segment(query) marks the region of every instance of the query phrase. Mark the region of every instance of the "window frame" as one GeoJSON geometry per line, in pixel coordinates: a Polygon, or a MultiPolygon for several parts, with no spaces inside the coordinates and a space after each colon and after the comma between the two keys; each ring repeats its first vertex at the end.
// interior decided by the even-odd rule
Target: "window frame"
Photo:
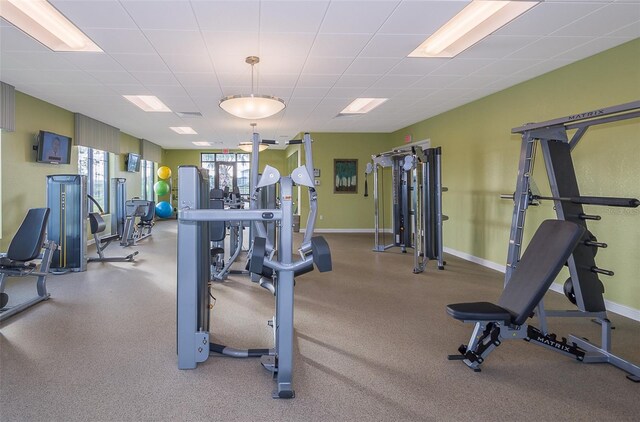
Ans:
{"type": "MultiPolygon", "coordinates": [[[[94,178],[98,170],[96,162],[102,162],[103,177],[102,186],[104,203],[100,205],[104,213],[108,213],[110,209],[110,172],[109,170],[110,156],[109,152],[83,146],[78,146],[78,173],[86,176],[87,182],[87,194],[92,196],[99,203],[99,199],[95,196],[97,182],[94,178]],[[81,160],[85,155],[83,151],[86,149],[87,173],[82,172],[81,160]],[[102,154],[102,159],[93,156],[102,154]]],[[[89,201],[88,208],[89,212],[95,212],[93,201],[89,201]]]]}
{"type": "Polygon", "coordinates": [[[212,188],[219,186],[219,176],[216,170],[219,164],[228,165],[232,165],[234,169],[233,186],[239,188],[242,197],[248,198],[250,194],[250,177],[251,153],[241,152],[237,153],[233,152],[202,152],[200,162],[202,167],[209,170],[210,186],[212,188]],[[244,166],[248,177],[241,177],[238,172],[239,168],[244,166]],[[241,179],[244,183],[241,185],[238,183],[241,179]]]}

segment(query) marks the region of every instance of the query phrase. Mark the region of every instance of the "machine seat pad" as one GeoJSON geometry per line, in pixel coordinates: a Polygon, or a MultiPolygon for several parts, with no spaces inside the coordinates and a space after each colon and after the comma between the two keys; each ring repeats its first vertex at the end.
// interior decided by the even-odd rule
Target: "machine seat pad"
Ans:
{"type": "Polygon", "coordinates": [[[31,269],[36,267],[35,263],[28,263],[28,262],[12,260],[5,256],[0,258],[0,269],[31,269]]]}
{"type": "Polygon", "coordinates": [[[447,305],[447,313],[455,319],[466,321],[500,321],[511,322],[514,316],[507,310],[495,304],[487,302],[471,302],[469,303],[459,303],[447,305]]]}
{"type": "Polygon", "coordinates": [[[223,255],[224,253],[224,249],[220,247],[215,247],[211,249],[211,257],[213,258],[217,256],[218,255],[223,255]]]}

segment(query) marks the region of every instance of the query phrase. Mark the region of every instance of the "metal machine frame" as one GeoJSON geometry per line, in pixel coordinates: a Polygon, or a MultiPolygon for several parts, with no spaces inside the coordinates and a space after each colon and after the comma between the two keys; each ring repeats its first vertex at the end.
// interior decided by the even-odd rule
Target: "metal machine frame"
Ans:
{"type": "MultiPolygon", "coordinates": [[[[306,165],[298,167],[290,176],[281,177],[276,169],[267,166],[259,181],[252,177],[252,209],[209,209],[209,178],[206,170],[190,166],[181,166],[178,171],[179,199],[178,224],[177,301],[177,331],[178,369],[192,369],[206,360],[212,351],[238,357],[253,357],[262,356],[263,366],[275,373],[277,388],[273,394],[273,398],[291,398],[295,396],[292,379],[293,373],[293,344],[294,336],[293,317],[294,295],[294,276],[310,271],[315,263],[321,272],[331,270],[330,254],[326,242],[311,238],[315,222],[316,197],[313,180],[311,146],[311,137],[306,133],[303,141],[289,143],[304,143],[307,159],[306,165]],[[252,222],[256,233],[250,267],[251,272],[262,274],[265,267],[272,273],[271,291],[276,295],[276,315],[270,323],[274,330],[275,347],[271,349],[233,349],[211,343],[209,339],[210,315],[210,275],[209,224],[213,221],[243,221],[252,222]],[[294,182],[310,189],[311,209],[304,241],[299,249],[300,259],[293,260],[293,233],[292,190],[294,182]],[[276,183],[280,183],[280,209],[256,209],[259,189],[276,183]],[[274,247],[267,238],[265,224],[269,222],[277,223],[279,236],[277,260],[274,256],[274,247]]],[[[252,157],[252,170],[257,167],[257,156],[259,137],[254,136],[254,153],[252,157]]]]}
{"type": "MultiPolygon", "coordinates": [[[[531,201],[531,178],[535,161],[536,143],[540,143],[552,195],[557,215],[557,219],[572,221],[587,228],[586,220],[599,220],[600,216],[585,215],[582,204],[628,207],[637,207],[640,203],[636,198],[581,197],[571,154],[590,126],[640,117],[640,100],[620,105],[590,111],[539,123],[531,123],[511,130],[522,135],[522,142],[514,201],[514,209],[510,233],[505,280],[505,285],[509,280],[520,259],[526,213],[531,201]],[[572,137],[566,133],[575,130],[572,137]]],[[[567,261],[578,310],[556,311],[545,311],[542,300],[537,310],[542,331],[547,334],[546,317],[585,317],[596,318],[601,327],[601,345],[597,346],[579,337],[570,336],[570,340],[588,352],[584,359],[586,363],[607,362],[629,373],[628,378],[640,382],[640,367],[611,353],[611,323],[607,316],[603,294],[604,288],[597,274],[613,275],[612,271],[598,268],[595,262],[595,250],[606,245],[586,238],[576,249],[567,261]]]]}
{"type": "Polygon", "coordinates": [[[50,268],[55,271],[87,271],[87,192],[86,175],[68,174],[66,175],[47,175],[46,190],[47,207],[51,210],[47,226],[47,238],[55,242],[59,246],[53,254],[50,268]]]}
{"type": "Polygon", "coordinates": [[[444,270],[442,228],[442,223],[448,218],[442,214],[442,195],[447,189],[442,187],[441,166],[441,147],[424,149],[420,146],[413,146],[399,148],[372,156],[372,160],[374,208],[374,251],[382,252],[393,247],[400,247],[403,253],[409,248],[414,249],[414,273],[422,273],[430,259],[438,259],[438,269],[444,270]],[[389,244],[384,244],[384,222],[380,223],[381,209],[380,198],[382,189],[380,185],[383,175],[380,174],[386,168],[391,168],[392,173],[393,215],[393,241],[389,244]]]}

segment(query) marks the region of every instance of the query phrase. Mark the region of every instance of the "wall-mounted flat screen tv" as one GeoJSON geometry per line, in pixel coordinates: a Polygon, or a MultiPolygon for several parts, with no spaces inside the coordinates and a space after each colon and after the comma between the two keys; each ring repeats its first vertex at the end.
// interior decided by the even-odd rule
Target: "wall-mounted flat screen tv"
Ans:
{"type": "Polygon", "coordinates": [[[139,172],[140,170],[140,163],[141,165],[140,155],[132,153],[127,154],[126,163],[127,171],[130,172],[139,172]]]}
{"type": "Polygon", "coordinates": [[[40,131],[38,135],[37,162],[55,164],[70,164],[72,138],[47,131],[40,131]]]}

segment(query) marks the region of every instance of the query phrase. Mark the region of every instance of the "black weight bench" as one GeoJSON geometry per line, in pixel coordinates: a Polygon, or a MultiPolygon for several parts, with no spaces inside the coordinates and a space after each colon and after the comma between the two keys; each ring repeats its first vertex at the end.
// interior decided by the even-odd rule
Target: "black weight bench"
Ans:
{"type": "Polygon", "coordinates": [[[451,304],[447,306],[447,313],[454,318],[466,322],[476,323],[468,345],[461,345],[458,350],[460,354],[448,356],[450,360],[461,360],[475,371],[480,371],[480,366],[489,353],[505,339],[521,339],[535,343],[580,360],[584,358],[585,352],[574,344],[567,343],[566,339],[558,340],[555,335],[544,333],[532,326],[525,324],[526,320],[532,316],[539,303],[584,234],[584,228],[572,222],[560,220],[546,220],[539,227],[517,265],[497,303],[481,302],[451,304]]]}
{"type": "Polygon", "coordinates": [[[0,257],[0,321],[4,320],[42,301],[49,299],[50,295],[47,291],[46,284],[46,279],[49,269],[53,253],[57,248],[55,242],[46,239],[46,227],[50,211],[49,208],[36,208],[29,210],[22,223],[11,242],[7,253],[0,257]],[[17,305],[8,307],[9,297],[5,290],[7,277],[24,277],[32,276],[37,278],[36,285],[36,296],[17,305]],[[32,261],[41,257],[39,268],[32,261]]]}

